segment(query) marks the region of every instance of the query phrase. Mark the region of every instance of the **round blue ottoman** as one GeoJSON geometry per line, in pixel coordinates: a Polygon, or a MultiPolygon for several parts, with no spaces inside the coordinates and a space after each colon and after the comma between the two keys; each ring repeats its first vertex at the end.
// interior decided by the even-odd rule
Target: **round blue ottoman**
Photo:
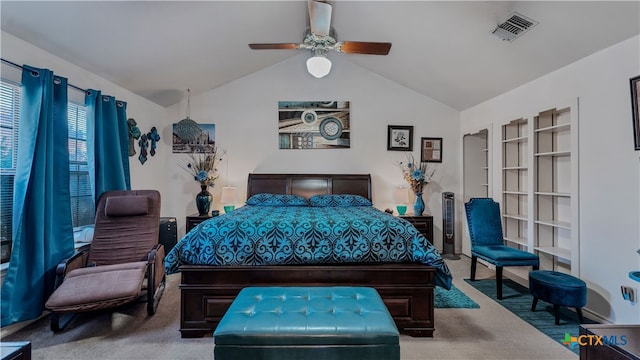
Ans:
{"type": "Polygon", "coordinates": [[[533,301],[531,311],[535,311],[536,306],[539,299],[547,302],[553,304],[555,316],[555,324],[559,326],[559,307],[562,306],[575,308],[581,324],[583,321],[582,307],[586,305],[587,287],[585,282],[571,275],[559,272],[546,270],[534,270],[529,273],[529,291],[534,298],[533,301]]]}

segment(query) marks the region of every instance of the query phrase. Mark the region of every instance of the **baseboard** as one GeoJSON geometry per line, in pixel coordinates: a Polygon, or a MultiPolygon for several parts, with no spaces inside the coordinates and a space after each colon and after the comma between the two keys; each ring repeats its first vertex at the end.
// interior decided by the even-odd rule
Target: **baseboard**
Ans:
{"type": "Polygon", "coordinates": [[[593,320],[603,324],[615,324],[609,319],[607,319],[589,309],[590,308],[584,308],[582,309],[585,316],[593,320]]]}
{"type": "Polygon", "coordinates": [[[529,267],[503,267],[503,273],[504,277],[506,277],[523,286],[527,288],[529,287],[528,280],[528,273],[531,268],[529,267]]]}
{"type": "Polygon", "coordinates": [[[49,315],[49,311],[44,311],[38,318],[30,320],[28,320],[16,323],[0,328],[0,338],[4,338],[4,337],[12,334],[28,326],[37,321],[38,321],[48,315],[49,315]]]}

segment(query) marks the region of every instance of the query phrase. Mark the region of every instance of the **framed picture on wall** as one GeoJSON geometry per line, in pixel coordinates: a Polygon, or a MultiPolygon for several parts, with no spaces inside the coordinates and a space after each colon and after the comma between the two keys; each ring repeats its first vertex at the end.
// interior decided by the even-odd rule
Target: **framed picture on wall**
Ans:
{"type": "Polygon", "coordinates": [[[421,140],[421,162],[435,162],[442,163],[442,138],[422,137],[421,140]]]}
{"type": "Polygon", "coordinates": [[[630,79],[632,109],[633,130],[635,150],[640,150],[640,115],[639,111],[640,97],[640,75],[630,79]]]}
{"type": "Polygon", "coordinates": [[[387,150],[396,151],[413,151],[413,126],[388,125],[388,133],[387,150]]]}
{"type": "Polygon", "coordinates": [[[350,148],[350,136],[351,132],[350,125],[350,101],[278,101],[278,135],[279,149],[303,150],[310,149],[335,149],[350,148]]]}
{"type": "Polygon", "coordinates": [[[201,124],[189,119],[184,119],[172,125],[173,135],[172,153],[210,153],[214,152],[215,146],[215,124],[201,124]]]}

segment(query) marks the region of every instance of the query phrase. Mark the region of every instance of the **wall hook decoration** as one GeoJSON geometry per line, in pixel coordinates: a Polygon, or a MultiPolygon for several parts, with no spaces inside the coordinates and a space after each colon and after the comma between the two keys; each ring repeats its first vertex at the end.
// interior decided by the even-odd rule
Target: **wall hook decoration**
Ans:
{"type": "Polygon", "coordinates": [[[157,131],[156,127],[152,127],[150,131],[147,135],[148,140],[151,142],[150,156],[155,156],[157,143],[160,139],[160,136],[157,131]]]}
{"type": "Polygon", "coordinates": [[[140,138],[141,134],[140,129],[135,125],[137,125],[136,121],[132,118],[127,119],[128,131],[129,141],[128,152],[128,156],[132,156],[136,154],[134,143],[135,145],[134,139],[136,140],[140,138]]]}
{"type": "Polygon", "coordinates": [[[140,154],[138,158],[142,165],[146,162],[147,158],[147,148],[149,144],[148,143],[147,134],[142,134],[138,143],[140,147],[140,154]]]}

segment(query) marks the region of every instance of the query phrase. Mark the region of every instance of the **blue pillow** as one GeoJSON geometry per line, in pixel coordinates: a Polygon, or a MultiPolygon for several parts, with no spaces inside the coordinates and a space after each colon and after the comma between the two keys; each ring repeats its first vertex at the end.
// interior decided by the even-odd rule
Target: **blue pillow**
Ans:
{"type": "Polygon", "coordinates": [[[252,196],[248,199],[246,203],[247,205],[264,206],[307,206],[309,205],[306,199],[300,196],[294,195],[276,194],[264,193],[260,193],[252,196]]]}
{"type": "Polygon", "coordinates": [[[318,207],[344,207],[367,206],[371,206],[373,205],[371,201],[363,197],[358,195],[344,194],[332,194],[328,195],[316,195],[312,196],[309,200],[311,206],[318,207]]]}

